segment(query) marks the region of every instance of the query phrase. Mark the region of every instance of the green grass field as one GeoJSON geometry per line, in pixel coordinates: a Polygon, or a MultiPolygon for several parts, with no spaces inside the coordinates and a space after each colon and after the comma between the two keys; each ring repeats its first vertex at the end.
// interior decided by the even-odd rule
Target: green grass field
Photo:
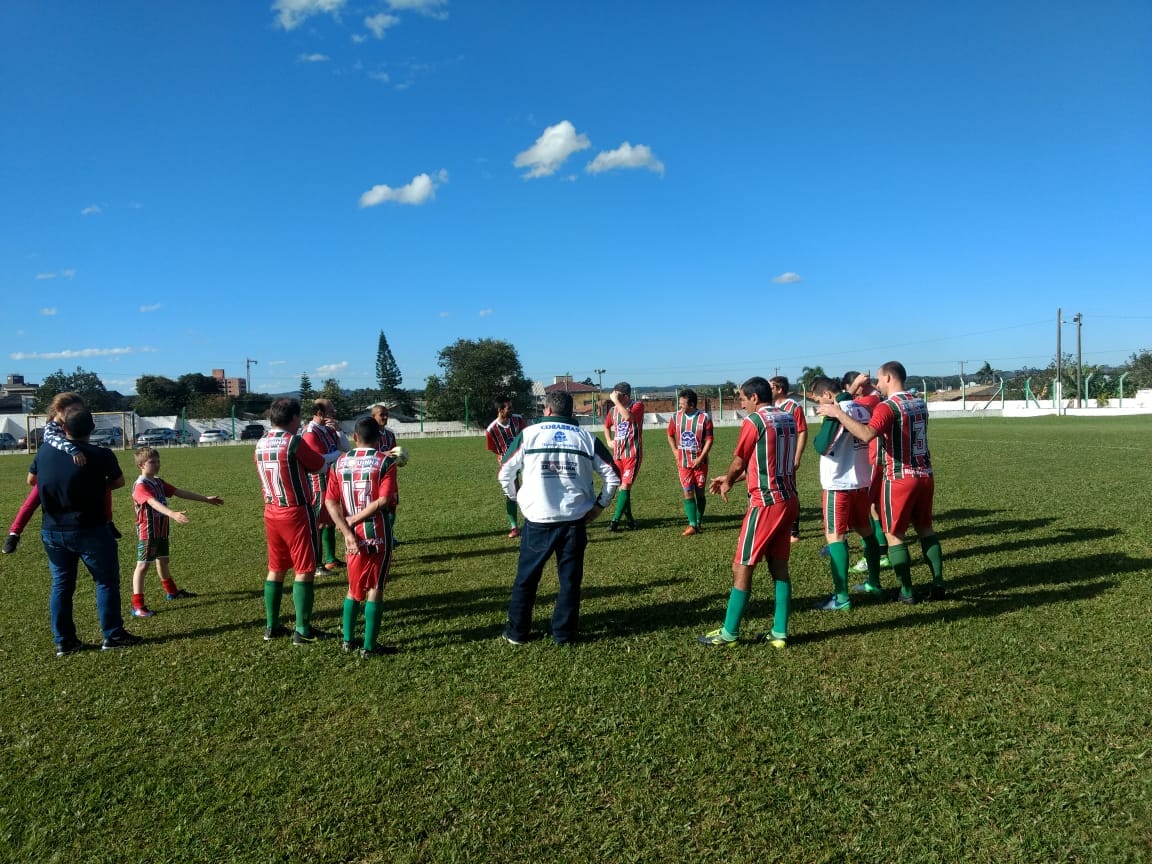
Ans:
{"type": "MultiPolygon", "coordinates": [[[[173,526],[173,572],[199,598],[166,604],[154,573],[148,587],[154,618],[127,624],[148,641],[133,650],[54,657],[47,611],[49,577],[35,519],[17,554],[0,557],[0,859],[23,862],[661,862],[1138,862],[1152,860],[1152,638],[1149,419],[933,420],[931,433],[949,600],[912,607],[876,603],[839,614],[808,610],[831,589],[818,518],[818,468],[810,453],[801,469],[804,541],[793,548],[794,636],[785,652],[748,641],[730,649],[705,649],[693,637],[721,624],[742,500],[711,500],[703,536],[684,539],[676,476],[662,433],[651,433],[633,507],[642,530],[612,535],[597,522],[587,554],[581,646],[565,651],[545,640],[516,648],[499,640],[517,549],[504,535],[502,498],[481,439],[409,441],[413,462],[401,472],[400,546],[386,597],[385,634],[402,652],[364,662],[330,642],[304,647],[262,642],[265,559],[259,493],[250,447],[163,451],[163,477],[178,486],[225,497],[223,509],[185,501],[193,523],[173,526]]],[[[23,496],[27,457],[0,458],[0,514],[5,528],[23,496]]],[[[338,630],[342,578],[318,579],[317,624],[338,630]]],[[[76,609],[81,638],[98,640],[91,580],[82,574],[76,609]]],[[[767,571],[755,585],[746,635],[771,623],[767,571]]],[[[712,474],[728,463],[736,430],[719,430],[712,474]]],[[[546,630],[556,580],[546,575],[535,623],[546,630]]],[[[131,535],[131,501],[124,490],[116,500],[118,525],[131,535]]],[[[135,543],[121,543],[126,610],[135,543]]],[[[913,543],[917,585],[929,577],[913,543]]]]}

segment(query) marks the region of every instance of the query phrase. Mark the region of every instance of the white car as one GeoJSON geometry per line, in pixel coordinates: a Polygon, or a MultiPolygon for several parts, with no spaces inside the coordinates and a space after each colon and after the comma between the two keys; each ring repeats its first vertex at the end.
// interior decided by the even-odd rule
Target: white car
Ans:
{"type": "Polygon", "coordinates": [[[208,429],[201,433],[199,440],[200,445],[220,444],[231,440],[230,436],[225,430],[217,429],[208,429]]]}

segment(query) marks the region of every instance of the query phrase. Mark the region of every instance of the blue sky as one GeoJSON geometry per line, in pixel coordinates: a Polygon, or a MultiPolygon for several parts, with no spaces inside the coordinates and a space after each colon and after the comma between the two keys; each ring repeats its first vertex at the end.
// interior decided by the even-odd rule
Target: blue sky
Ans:
{"type": "Polygon", "coordinates": [[[643,383],[706,382],[820,365],[832,373],[900,358],[917,374],[1046,365],[1055,354],[1056,309],[1082,314],[1085,363],[1118,363],[1152,343],[1152,6],[1143,0],[937,4],[905,2],[733,2],[711,6],[676,2],[466,3],[447,0],[200,2],[6,0],[0,7],[0,371],[33,379],[80,365],[127,393],[141,374],[176,375],[220,367],[241,377],[250,357],[254,390],[292,390],[303,372],[351,387],[373,386],[377,334],[384,329],[408,386],[421,388],[441,348],[462,337],[512,341],[530,378],[569,374],[643,383]]]}

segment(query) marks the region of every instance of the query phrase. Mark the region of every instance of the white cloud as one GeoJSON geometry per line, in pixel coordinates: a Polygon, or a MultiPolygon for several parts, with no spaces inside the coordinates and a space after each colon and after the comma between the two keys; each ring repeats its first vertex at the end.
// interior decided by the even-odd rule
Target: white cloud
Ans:
{"type": "Polygon", "coordinates": [[[599,152],[595,159],[586,165],[585,171],[592,174],[619,169],[645,168],[663,177],[664,171],[664,164],[654,156],[650,148],[646,145],[638,145],[634,147],[627,141],[615,150],[599,152]]]}
{"type": "Polygon", "coordinates": [[[448,13],[444,8],[447,4],[447,0],[386,0],[388,7],[394,11],[411,11],[435,18],[444,19],[448,17],[448,13]]]}
{"type": "Polygon", "coordinates": [[[326,13],[337,17],[346,0],[276,0],[272,6],[273,11],[277,13],[277,25],[286,30],[292,30],[308,18],[318,14],[326,13]]]}
{"type": "Polygon", "coordinates": [[[302,54],[298,55],[298,62],[305,63],[320,63],[329,61],[330,59],[327,55],[319,53],[312,53],[308,54],[302,54]]]}
{"type": "Polygon", "coordinates": [[[444,318],[448,318],[450,314],[450,313],[446,311],[442,311],[439,313],[439,317],[443,319],[444,318]]]}
{"type": "Polygon", "coordinates": [[[493,309],[489,308],[484,308],[486,309],[482,309],[478,312],[479,317],[485,317],[489,316],[493,313],[493,309]]]}
{"type": "Polygon", "coordinates": [[[35,279],[38,280],[50,280],[56,278],[57,274],[55,273],[44,272],[36,274],[35,279]]]}
{"type": "Polygon", "coordinates": [[[385,83],[390,82],[391,78],[389,74],[381,71],[371,72],[367,73],[367,78],[385,83]]]}
{"type": "Polygon", "coordinates": [[[376,206],[382,203],[389,202],[418,206],[434,198],[436,188],[448,180],[448,171],[441,169],[436,175],[435,180],[426,173],[419,174],[404,186],[395,189],[386,185],[377,185],[361,195],[359,203],[360,208],[376,206]]]}
{"type": "Polygon", "coordinates": [[[138,308],[141,313],[148,313],[156,311],[163,307],[159,303],[155,304],[143,305],[138,308]]]}
{"type": "Polygon", "coordinates": [[[133,354],[138,351],[150,351],[155,350],[146,348],[138,349],[126,347],[100,349],[96,348],[74,349],[67,349],[55,352],[34,352],[30,353],[16,352],[9,355],[10,359],[15,360],[58,359],[70,359],[94,357],[115,357],[133,354]]]}
{"type": "Polygon", "coordinates": [[[57,309],[54,307],[45,307],[40,310],[40,314],[44,316],[55,316],[57,313],[57,309]]]}
{"type": "Polygon", "coordinates": [[[351,36],[351,41],[355,44],[360,44],[366,41],[368,37],[366,35],[357,33],[351,36]]]}
{"type": "Polygon", "coordinates": [[[570,121],[565,120],[547,128],[531,147],[517,155],[514,161],[514,167],[529,169],[523,176],[526,179],[549,176],[555,173],[565,160],[574,153],[591,147],[591,142],[585,134],[578,134],[570,121]]]}
{"type": "Polygon", "coordinates": [[[338,363],[323,365],[316,368],[316,374],[321,375],[330,375],[341,370],[346,368],[349,365],[347,361],[342,361],[338,363]]]}
{"type": "Polygon", "coordinates": [[[364,26],[372,32],[377,39],[382,39],[385,34],[386,30],[400,23],[400,19],[396,16],[385,13],[380,13],[364,18],[364,26]]]}
{"type": "Polygon", "coordinates": [[[781,274],[773,278],[771,281],[776,284],[792,284],[802,282],[800,275],[794,272],[789,271],[781,274]]]}
{"type": "Polygon", "coordinates": [[[268,365],[286,365],[287,361],[285,360],[275,360],[271,361],[268,361],[268,365]]]}
{"type": "Polygon", "coordinates": [[[59,277],[69,279],[73,279],[77,271],[73,268],[66,268],[58,272],[46,272],[36,273],[35,280],[51,280],[59,277]]]}
{"type": "Polygon", "coordinates": [[[80,211],[82,216],[100,215],[103,211],[99,205],[89,205],[80,211]]]}
{"type": "Polygon", "coordinates": [[[67,268],[60,271],[60,276],[64,278],[70,279],[74,278],[76,274],[76,270],[73,268],[67,268]]]}

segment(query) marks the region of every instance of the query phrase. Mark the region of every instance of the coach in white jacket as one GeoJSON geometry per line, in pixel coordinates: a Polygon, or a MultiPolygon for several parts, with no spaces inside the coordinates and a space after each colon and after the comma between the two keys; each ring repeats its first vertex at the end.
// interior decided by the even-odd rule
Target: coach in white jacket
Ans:
{"type": "Polygon", "coordinates": [[[577,638],[585,550],[587,543],[586,524],[596,518],[609,505],[620,483],[619,474],[610,454],[598,438],[578,426],[572,415],[572,397],[566,392],[547,393],[543,419],[525,428],[510,444],[499,469],[499,481],[507,497],[518,502],[525,521],[520,540],[520,553],[503,638],[516,646],[528,642],[536,594],[544,566],[552,554],[556,555],[559,590],[552,618],[552,639],[558,645],[568,645],[577,638]],[[594,478],[598,473],[603,480],[599,496],[595,491],[594,478]],[[516,472],[522,472],[522,485],[516,490],[516,472]]]}

